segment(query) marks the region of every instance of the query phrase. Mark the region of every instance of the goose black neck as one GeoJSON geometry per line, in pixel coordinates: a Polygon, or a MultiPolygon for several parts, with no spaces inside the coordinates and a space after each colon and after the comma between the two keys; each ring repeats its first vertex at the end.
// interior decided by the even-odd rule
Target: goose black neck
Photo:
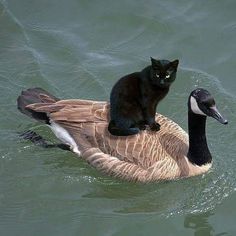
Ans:
{"type": "Polygon", "coordinates": [[[190,110],[188,113],[188,117],[189,137],[189,150],[187,156],[190,162],[192,162],[192,163],[200,166],[211,162],[212,161],[212,157],[207,144],[205,128],[206,128],[206,116],[199,115],[194,113],[190,110]]]}

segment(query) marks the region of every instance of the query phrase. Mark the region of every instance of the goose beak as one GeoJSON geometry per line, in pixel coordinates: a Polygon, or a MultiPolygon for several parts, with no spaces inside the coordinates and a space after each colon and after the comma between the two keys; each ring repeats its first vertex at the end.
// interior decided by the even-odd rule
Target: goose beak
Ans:
{"type": "Polygon", "coordinates": [[[217,106],[214,106],[210,108],[211,114],[209,115],[218,121],[223,124],[228,124],[228,122],[220,113],[216,107],[217,106]]]}

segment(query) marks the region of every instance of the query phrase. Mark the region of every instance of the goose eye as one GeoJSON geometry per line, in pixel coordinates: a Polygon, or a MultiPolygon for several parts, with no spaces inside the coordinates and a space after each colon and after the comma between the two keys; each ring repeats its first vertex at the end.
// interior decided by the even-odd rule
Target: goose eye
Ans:
{"type": "Polygon", "coordinates": [[[159,74],[156,74],[156,77],[159,78],[160,77],[159,74]]]}
{"type": "Polygon", "coordinates": [[[170,79],[170,74],[167,74],[165,77],[168,79],[169,77],[170,79]]]}

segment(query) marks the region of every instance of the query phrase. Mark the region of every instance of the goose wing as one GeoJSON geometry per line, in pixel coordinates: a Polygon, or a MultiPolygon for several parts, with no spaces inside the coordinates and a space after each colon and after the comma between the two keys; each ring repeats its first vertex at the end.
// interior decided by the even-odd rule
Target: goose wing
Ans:
{"type": "Polygon", "coordinates": [[[157,132],[152,132],[147,130],[143,131],[136,135],[125,137],[119,137],[111,135],[107,129],[109,118],[109,103],[94,101],[73,99],[75,100],[63,100],[50,104],[51,103],[34,104],[29,106],[29,108],[39,112],[47,112],[49,118],[67,130],[74,139],[78,146],[83,158],[91,165],[105,173],[127,180],[146,182],[162,179],[170,179],[181,176],[180,164],[187,152],[188,146],[188,136],[178,125],[169,119],[157,113],[156,119],[161,125],[161,130],[157,132]]]}

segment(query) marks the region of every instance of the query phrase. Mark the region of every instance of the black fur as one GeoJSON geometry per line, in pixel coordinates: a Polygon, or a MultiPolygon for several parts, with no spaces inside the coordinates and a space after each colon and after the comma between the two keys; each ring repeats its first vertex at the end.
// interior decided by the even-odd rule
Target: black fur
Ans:
{"type": "Polygon", "coordinates": [[[171,62],[167,60],[156,60],[152,58],[151,59],[152,64],[143,69],[141,72],[136,72],[122,77],[114,86],[111,92],[110,99],[111,110],[110,111],[110,121],[108,129],[111,134],[119,136],[125,136],[137,134],[141,130],[145,130],[148,125],[152,131],[157,131],[160,129],[160,125],[155,122],[155,118],[156,108],[159,102],[167,95],[170,86],[175,79],[179,61],[177,60],[171,62]]]}

